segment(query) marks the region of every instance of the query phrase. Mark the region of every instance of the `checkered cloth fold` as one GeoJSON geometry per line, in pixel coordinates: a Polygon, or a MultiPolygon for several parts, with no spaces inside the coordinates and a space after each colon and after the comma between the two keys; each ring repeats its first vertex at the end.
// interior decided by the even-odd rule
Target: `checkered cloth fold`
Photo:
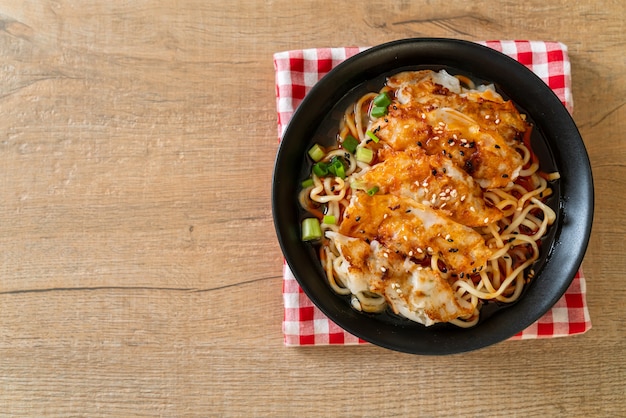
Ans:
{"type": "MultiPolygon", "coordinates": [[[[324,75],[341,62],[368,48],[362,47],[341,47],[297,50],[274,53],[274,64],[276,75],[276,102],[278,117],[278,134],[280,139],[295,110],[308,92],[324,75]]],[[[288,266],[284,263],[282,288],[284,307],[283,331],[285,344],[290,346],[341,344],[362,344],[366,342],[348,333],[330,320],[311,302],[299,286],[288,266]]],[[[499,51],[515,59],[529,68],[551,88],[569,111],[573,111],[573,100],[571,90],[571,70],[566,46],[560,42],[519,41],[484,41],[479,43],[499,51]]],[[[511,338],[515,340],[524,339],[559,337],[584,333],[592,327],[586,302],[586,284],[582,269],[579,269],[565,295],[543,317],[526,329],[511,338]]]]}

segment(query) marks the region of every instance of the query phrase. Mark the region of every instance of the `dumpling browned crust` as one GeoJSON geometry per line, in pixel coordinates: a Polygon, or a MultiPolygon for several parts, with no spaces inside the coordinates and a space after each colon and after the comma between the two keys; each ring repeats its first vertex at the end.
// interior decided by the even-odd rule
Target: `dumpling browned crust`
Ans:
{"type": "Polygon", "coordinates": [[[370,241],[377,240],[391,250],[416,258],[423,258],[427,255],[437,254],[453,272],[470,274],[479,271],[486,263],[492,252],[486,245],[481,235],[471,228],[440,215],[434,210],[411,199],[388,195],[378,195],[370,196],[366,193],[356,192],[344,214],[344,219],[339,228],[341,234],[370,241]]]}

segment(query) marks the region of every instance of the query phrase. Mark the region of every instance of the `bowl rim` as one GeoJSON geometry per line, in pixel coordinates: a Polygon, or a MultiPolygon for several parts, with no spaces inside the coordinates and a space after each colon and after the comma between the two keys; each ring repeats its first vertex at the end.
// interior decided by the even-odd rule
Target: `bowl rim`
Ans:
{"type": "Polygon", "coordinates": [[[473,42],[446,38],[408,38],[380,44],[357,54],[339,64],[313,86],[295,111],[283,134],[275,161],[272,183],[272,213],[278,240],[287,264],[306,295],[329,319],[348,332],[366,341],[388,349],[415,354],[433,355],[454,354],[480,349],[505,340],[524,330],[548,311],[567,290],[583,260],[590,237],[594,208],[594,194],[591,167],[584,143],[573,119],[554,92],[536,74],[519,62],[496,50],[473,42]],[[299,181],[294,171],[301,165],[314,128],[330,111],[339,100],[355,88],[380,75],[401,68],[420,65],[453,67],[493,82],[528,113],[539,127],[554,157],[560,174],[559,219],[555,238],[542,269],[529,286],[529,293],[538,299],[536,305],[529,305],[531,299],[528,294],[484,323],[469,329],[424,327],[419,324],[390,324],[354,310],[330,289],[325,279],[319,281],[321,268],[305,262],[311,258],[311,250],[299,239],[299,222],[293,223],[294,202],[297,206],[297,193],[292,196],[287,195],[299,181]],[[543,275],[554,275],[555,281],[540,280],[543,275]],[[320,111],[312,112],[309,106],[316,106],[320,111]]]}

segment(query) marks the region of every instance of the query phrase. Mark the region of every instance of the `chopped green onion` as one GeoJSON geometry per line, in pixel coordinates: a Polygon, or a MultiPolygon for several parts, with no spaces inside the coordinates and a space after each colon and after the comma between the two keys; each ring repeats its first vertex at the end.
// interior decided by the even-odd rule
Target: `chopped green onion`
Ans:
{"type": "Polygon", "coordinates": [[[312,168],[313,173],[317,176],[319,177],[323,177],[327,175],[328,173],[328,166],[326,163],[322,162],[317,162],[319,163],[314,164],[312,168]]]}
{"type": "Polygon", "coordinates": [[[358,181],[355,181],[351,182],[350,187],[355,190],[361,190],[366,192],[369,196],[373,196],[375,194],[379,191],[379,187],[378,186],[374,186],[368,189],[366,183],[365,183],[358,181]]]}
{"type": "Polygon", "coordinates": [[[387,107],[374,106],[371,110],[370,115],[375,118],[379,118],[383,116],[387,115],[388,111],[387,107]]]}
{"type": "Polygon", "coordinates": [[[343,179],[346,177],[345,170],[344,166],[342,164],[335,168],[335,175],[340,178],[343,179]]]}
{"type": "Polygon", "coordinates": [[[332,174],[343,179],[344,178],[346,177],[345,171],[345,167],[343,163],[339,157],[333,157],[333,160],[332,158],[328,167],[328,171],[332,174]]]}
{"type": "Polygon", "coordinates": [[[314,185],[314,182],[312,178],[309,178],[305,180],[301,183],[302,188],[306,188],[314,185]]]}
{"type": "Polygon", "coordinates": [[[358,145],[359,145],[359,141],[351,135],[347,135],[342,144],[343,148],[347,150],[349,152],[353,154],[354,154],[358,145]]]}
{"type": "Polygon", "coordinates": [[[370,131],[366,131],[366,135],[370,138],[376,143],[378,143],[380,140],[374,133],[370,131]]]}
{"type": "Polygon", "coordinates": [[[361,181],[357,181],[355,180],[350,183],[350,187],[355,190],[365,190],[365,186],[361,181]]]}
{"type": "Polygon", "coordinates": [[[357,161],[359,161],[370,164],[372,160],[374,155],[372,150],[368,148],[362,147],[358,147],[356,151],[356,157],[357,161]]]}
{"type": "Polygon", "coordinates": [[[378,192],[379,191],[379,187],[377,186],[375,186],[368,190],[367,189],[367,194],[370,196],[372,196],[378,192]]]}
{"type": "Polygon", "coordinates": [[[325,215],[323,218],[323,222],[324,224],[333,225],[336,223],[336,219],[334,215],[325,215]]]}
{"type": "Polygon", "coordinates": [[[315,144],[314,146],[309,149],[308,153],[311,158],[316,162],[320,161],[324,156],[325,152],[319,144],[315,144]]]}
{"type": "Polygon", "coordinates": [[[391,100],[387,94],[383,92],[374,98],[373,101],[374,106],[378,107],[382,107],[386,108],[391,104],[391,100]]]}
{"type": "Polygon", "coordinates": [[[302,222],[302,241],[308,241],[320,239],[322,236],[322,232],[320,224],[318,218],[305,218],[302,222]]]}

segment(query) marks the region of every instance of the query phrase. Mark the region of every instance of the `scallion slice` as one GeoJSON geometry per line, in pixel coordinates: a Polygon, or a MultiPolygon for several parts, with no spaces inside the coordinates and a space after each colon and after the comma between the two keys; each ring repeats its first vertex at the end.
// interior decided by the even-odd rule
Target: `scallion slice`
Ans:
{"type": "Polygon", "coordinates": [[[343,179],[346,175],[345,174],[345,168],[342,162],[339,158],[337,158],[332,160],[331,165],[329,169],[334,175],[343,179]]]}
{"type": "Polygon", "coordinates": [[[316,162],[320,161],[324,156],[325,152],[319,144],[315,144],[314,146],[309,149],[308,153],[311,158],[316,162]]]}
{"type": "Polygon", "coordinates": [[[373,101],[374,106],[378,107],[382,107],[386,108],[391,104],[391,100],[387,94],[383,92],[374,98],[373,101]]]}
{"type": "Polygon", "coordinates": [[[371,109],[370,113],[371,117],[375,118],[379,118],[384,116],[387,115],[388,111],[387,107],[375,106],[371,109]]]}
{"type": "Polygon", "coordinates": [[[370,131],[366,131],[366,135],[376,143],[378,143],[380,140],[374,133],[370,131]]]}
{"type": "Polygon", "coordinates": [[[365,190],[365,185],[361,181],[353,180],[350,184],[351,189],[358,190],[365,190]]]}
{"type": "Polygon", "coordinates": [[[379,187],[377,186],[375,186],[366,191],[369,196],[372,196],[378,192],[379,191],[379,187]]]}
{"type": "Polygon", "coordinates": [[[335,175],[340,178],[343,179],[346,177],[345,170],[343,164],[338,165],[340,166],[335,167],[335,175]]]}
{"type": "Polygon", "coordinates": [[[359,141],[351,135],[347,135],[342,144],[343,148],[347,150],[349,152],[353,154],[354,154],[358,145],[359,145],[359,141]]]}
{"type": "Polygon", "coordinates": [[[320,224],[318,218],[305,218],[302,222],[302,241],[308,241],[320,239],[322,236],[322,232],[320,224]]]}
{"type": "Polygon", "coordinates": [[[319,163],[314,164],[312,168],[313,173],[317,176],[319,177],[323,177],[327,175],[329,171],[328,170],[328,166],[326,163],[322,162],[317,162],[319,163]]]}
{"type": "Polygon", "coordinates": [[[314,182],[312,178],[309,178],[305,180],[301,183],[302,188],[306,188],[314,185],[314,182]]]}
{"type": "Polygon", "coordinates": [[[329,225],[334,225],[336,222],[336,217],[333,215],[325,215],[323,218],[323,223],[329,225]]]}
{"type": "Polygon", "coordinates": [[[355,154],[357,161],[360,161],[369,164],[373,159],[374,154],[372,150],[368,148],[362,147],[358,147],[355,154]]]}
{"type": "Polygon", "coordinates": [[[328,171],[332,174],[343,179],[344,178],[346,177],[345,168],[344,164],[341,158],[342,157],[333,157],[329,163],[328,166],[328,171]]]}

